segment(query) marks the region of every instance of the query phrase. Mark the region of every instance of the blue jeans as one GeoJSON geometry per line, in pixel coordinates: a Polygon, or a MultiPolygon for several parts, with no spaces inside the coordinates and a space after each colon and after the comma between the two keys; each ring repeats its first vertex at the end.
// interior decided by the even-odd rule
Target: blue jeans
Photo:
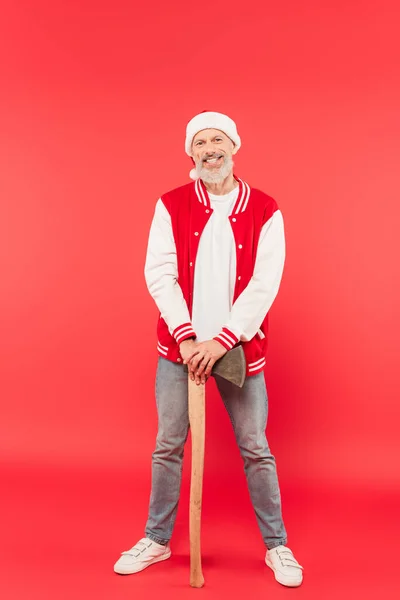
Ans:
{"type": "MultiPolygon", "coordinates": [[[[215,375],[216,384],[232,423],[236,439],[244,464],[244,468],[251,499],[263,540],[268,550],[287,542],[287,536],[282,517],[280,492],[275,460],[269,448],[265,433],[268,411],[268,401],[264,373],[247,378],[242,389],[215,375]]],[[[167,544],[172,535],[179,501],[184,447],[189,431],[187,374],[181,365],[159,357],[156,380],[156,397],[158,416],[158,431],[155,450],[152,456],[152,485],[148,518],[144,535],[160,544],[167,544]]]]}

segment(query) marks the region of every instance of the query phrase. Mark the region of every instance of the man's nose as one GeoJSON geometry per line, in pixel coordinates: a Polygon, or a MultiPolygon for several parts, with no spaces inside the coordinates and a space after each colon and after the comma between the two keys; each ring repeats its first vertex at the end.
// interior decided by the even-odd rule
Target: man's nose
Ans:
{"type": "Polygon", "coordinates": [[[213,144],[211,143],[207,143],[204,149],[206,155],[211,155],[215,153],[215,149],[213,144]]]}

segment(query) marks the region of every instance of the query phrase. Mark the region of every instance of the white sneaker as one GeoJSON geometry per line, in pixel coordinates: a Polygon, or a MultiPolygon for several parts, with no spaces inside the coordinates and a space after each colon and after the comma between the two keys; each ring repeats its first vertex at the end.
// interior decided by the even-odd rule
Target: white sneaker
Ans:
{"type": "Polygon", "coordinates": [[[286,546],[280,545],[266,552],[265,563],[274,571],[276,581],[283,585],[291,587],[296,587],[301,585],[303,578],[302,572],[303,568],[296,560],[291,550],[286,546]]]}
{"type": "Polygon", "coordinates": [[[165,546],[157,543],[148,538],[142,538],[136,545],[129,550],[122,552],[121,556],[115,564],[114,567],[114,571],[119,574],[131,574],[139,572],[143,570],[152,564],[168,559],[171,555],[169,544],[165,546]]]}

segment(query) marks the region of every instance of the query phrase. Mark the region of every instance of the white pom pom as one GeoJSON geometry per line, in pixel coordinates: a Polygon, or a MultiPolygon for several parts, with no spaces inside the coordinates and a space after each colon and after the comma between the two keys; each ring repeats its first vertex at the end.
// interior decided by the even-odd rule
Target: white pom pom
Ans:
{"type": "Polygon", "coordinates": [[[195,180],[198,179],[198,174],[197,176],[196,168],[192,168],[189,174],[191,179],[195,180]]]}

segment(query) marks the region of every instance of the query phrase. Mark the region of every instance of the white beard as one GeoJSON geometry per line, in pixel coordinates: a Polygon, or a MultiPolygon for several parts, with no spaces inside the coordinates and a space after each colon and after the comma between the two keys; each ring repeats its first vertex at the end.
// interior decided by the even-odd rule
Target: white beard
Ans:
{"type": "Polygon", "coordinates": [[[203,166],[203,160],[196,161],[196,173],[197,177],[201,179],[207,183],[221,183],[229,176],[233,169],[234,164],[232,158],[225,156],[223,158],[223,162],[222,166],[218,169],[210,170],[203,166]]]}

